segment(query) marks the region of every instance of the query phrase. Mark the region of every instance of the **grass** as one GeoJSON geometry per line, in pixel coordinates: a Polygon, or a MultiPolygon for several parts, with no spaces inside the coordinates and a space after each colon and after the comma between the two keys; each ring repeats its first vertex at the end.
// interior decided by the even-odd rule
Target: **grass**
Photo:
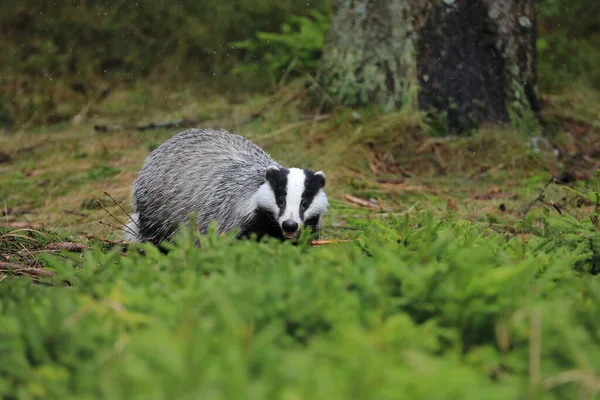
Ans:
{"type": "MultiPolygon", "coordinates": [[[[580,155],[590,153],[600,130],[600,101],[596,93],[579,91],[545,98],[548,137],[561,152],[559,158],[543,148],[538,153],[527,146],[538,132],[506,128],[484,128],[472,137],[437,139],[416,115],[381,114],[374,110],[361,110],[361,119],[356,119],[350,110],[337,110],[321,121],[314,121],[315,111],[306,107],[302,85],[291,84],[271,96],[231,99],[216,96],[198,100],[189,93],[175,95],[152,88],[143,93],[116,92],[90,110],[91,117],[82,125],[63,124],[3,135],[3,152],[11,156],[11,161],[0,165],[0,200],[11,211],[7,217],[10,222],[50,227],[62,234],[81,235],[90,233],[113,239],[119,237],[96,223],[100,220],[113,223],[97,201],[122,219],[127,217],[103,192],[108,193],[129,210],[130,187],[147,154],[178,129],[95,131],[93,125],[128,126],[186,118],[200,120],[199,126],[228,128],[253,140],[282,162],[324,170],[328,177],[328,194],[334,202],[332,223],[339,223],[340,212],[361,213],[366,210],[346,202],[344,195],[349,194],[364,198],[381,198],[385,210],[402,213],[418,201],[417,209],[427,207],[444,212],[450,199],[455,202],[459,217],[481,219],[489,213],[498,219],[514,222],[525,205],[534,198],[547,179],[563,170],[589,172],[595,165],[589,162],[576,162],[580,155]],[[130,101],[132,96],[152,98],[151,106],[130,101]],[[498,188],[502,191],[484,201],[476,198],[498,188]],[[502,213],[497,210],[503,203],[508,211],[502,213]],[[128,104],[127,110],[118,111],[123,103],[128,104]]],[[[553,185],[549,190],[556,202],[566,193],[553,185]]],[[[576,182],[581,188],[594,183],[593,175],[592,180],[576,182]]],[[[339,232],[329,224],[327,234],[339,236],[339,232]]]]}
{"type": "Polygon", "coordinates": [[[417,115],[336,109],[323,116],[307,106],[303,86],[293,82],[268,97],[195,97],[190,93],[171,94],[153,87],[143,92],[115,92],[91,109],[85,121],[2,134],[3,151],[10,159],[0,164],[0,206],[4,209],[0,241],[0,393],[7,398],[341,398],[532,398],[547,399],[596,398],[600,389],[596,302],[600,299],[598,246],[597,145],[600,134],[600,96],[585,89],[543,96],[545,125],[528,124],[511,127],[484,127],[472,137],[440,138],[417,115]],[[180,118],[197,119],[199,126],[223,127],[249,137],[285,164],[323,169],[328,177],[327,190],[332,206],[324,231],[324,239],[347,239],[352,241],[315,247],[234,241],[231,237],[201,236],[202,250],[193,247],[193,232],[181,231],[178,245],[166,256],[149,246],[122,248],[120,231],[98,221],[118,225],[106,211],[125,221],[126,215],[104,192],[129,210],[130,187],[146,155],[176,129],[95,131],[93,125],[131,126],[180,118]],[[579,179],[566,185],[547,182],[566,170],[579,179]],[[560,153],[530,145],[541,133],[560,153]],[[375,200],[373,209],[348,202],[346,195],[375,200]]]}

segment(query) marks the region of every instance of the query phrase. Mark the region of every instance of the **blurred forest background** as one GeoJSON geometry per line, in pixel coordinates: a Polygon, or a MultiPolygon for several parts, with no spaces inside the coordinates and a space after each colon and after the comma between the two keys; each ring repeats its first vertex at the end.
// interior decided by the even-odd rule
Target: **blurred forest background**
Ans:
{"type": "MultiPolygon", "coordinates": [[[[234,97],[241,92],[274,90],[284,79],[313,76],[331,20],[331,1],[285,0],[178,1],[146,0],[142,2],[85,0],[60,0],[48,2],[29,0],[4,0],[0,6],[0,72],[0,125],[8,128],[25,124],[54,123],[70,119],[80,111],[82,106],[106,89],[152,85],[172,91],[193,87],[195,94],[200,97],[218,93],[234,97]]],[[[579,85],[600,89],[600,6],[596,0],[539,0],[537,4],[539,38],[537,44],[539,55],[538,73],[541,93],[554,93],[579,85]]]]}
{"type": "MultiPolygon", "coordinates": [[[[341,202],[333,208],[341,210],[346,195],[383,201],[376,206],[404,208],[419,200],[446,209],[446,200],[456,203],[465,216],[486,222],[499,218],[498,208],[511,224],[523,216],[524,199],[533,198],[549,177],[588,184],[600,164],[600,2],[593,0],[545,0],[501,3],[509,7],[535,4],[537,92],[542,118],[511,118],[508,124],[483,124],[469,134],[455,135],[443,118],[431,118],[407,102],[391,113],[373,102],[352,107],[325,103],[327,84],[321,85],[320,71],[344,63],[325,58],[352,42],[359,57],[375,58],[398,39],[390,31],[364,28],[347,40],[329,34],[352,28],[353,20],[343,21],[345,13],[334,14],[333,0],[314,2],[306,0],[146,1],[59,0],[55,1],[7,0],[0,3],[0,127],[5,145],[0,150],[0,200],[10,226],[48,226],[70,234],[107,233],[96,222],[107,215],[98,203],[106,190],[121,204],[128,204],[131,185],[146,155],[179,129],[190,126],[222,128],[244,135],[287,164],[327,170],[330,199],[341,202]],[[482,212],[477,192],[483,179],[494,185],[484,197],[490,203],[482,212]],[[383,35],[382,46],[364,45],[362,39],[377,42],[383,35]],[[445,190],[451,200],[435,197],[445,190]],[[531,179],[525,186],[515,176],[531,179]],[[374,52],[361,56],[363,46],[374,52]]],[[[484,85],[477,76],[486,74],[487,63],[504,64],[504,75],[486,82],[508,81],[516,57],[497,63],[487,51],[494,36],[473,52],[480,58],[460,63],[462,53],[435,63],[439,48],[425,50],[419,68],[442,67],[439,94],[434,84],[423,90],[441,98],[461,92],[463,99],[484,85]]],[[[476,42],[495,28],[476,21],[477,5],[495,2],[448,2],[433,3],[467,12],[467,26],[453,31],[453,19],[445,25],[454,36],[442,45],[471,48],[455,41],[476,42]]],[[[417,81],[395,53],[388,50],[396,69],[390,74],[399,79],[393,84],[412,95],[403,83],[417,81]]],[[[356,79],[349,73],[350,90],[341,90],[350,98],[364,86],[365,73],[356,79]]],[[[458,105],[464,110],[477,109],[477,96],[458,105]]],[[[382,2],[359,3],[381,6],[421,3],[382,2]]],[[[119,213],[111,199],[103,198],[102,206],[119,213]]],[[[391,71],[378,72],[376,86],[386,79],[391,71]]],[[[338,1],[337,6],[352,7],[360,2],[338,1]]],[[[329,234],[346,235],[332,224],[329,234]]],[[[441,101],[441,115],[453,105],[441,101]]],[[[434,34],[422,42],[440,43],[434,34]]],[[[400,42],[406,35],[406,27],[401,27],[400,42]]],[[[353,60],[341,67],[353,70],[353,60]]],[[[370,15],[386,14],[384,7],[370,15]]],[[[386,20],[402,20],[402,14],[386,20]]],[[[399,57],[411,58],[410,50],[399,57]]]]}
{"type": "MultiPolygon", "coordinates": [[[[365,4],[382,11],[387,6],[426,4],[455,9],[469,24],[445,23],[450,41],[430,40],[422,66],[450,70],[428,91],[441,99],[450,91],[477,90],[490,69],[498,73],[490,81],[502,106],[516,79],[509,73],[523,71],[513,54],[495,65],[502,31],[476,18],[498,5],[523,11],[534,0],[226,0],[0,0],[0,384],[0,397],[8,399],[257,398],[273,399],[374,398],[433,399],[598,399],[600,392],[600,187],[600,0],[536,0],[537,95],[542,118],[512,118],[505,124],[486,124],[454,136],[446,124],[408,106],[391,111],[370,104],[353,107],[324,105],[323,96],[308,95],[319,85],[319,74],[331,32],[345,23],[332,6],[353,7],[385,27],[370,42],[391,44],[390,21],[403,20],[403,13],[365,12],[365,4]],[[227,129],[251,139],[284,164],[324,170],[331,208],[317,247],[293,246],[208,237],[197,252],[192,231],[184,231],[178,247],[165,256],[149,245],[142,254],[126,250],[121,226],[128,216],[132,184],[147,154],[185,125],[227,129]],[[439,42],[477,54],[477,64],[455,55],[456,63],[437,59],[439,42]],[[481,31],[492,36],[476,47],[481,31]]],[[[526,31],[528,53],[534,53],[529,13],[511,31],[526,31]]],[[[345,36],[365,53],[380,51],[357,35],[345,36]]],[[[380,88],[400,74],[375,74],[380,88]]],[[[462,109],[477,108],[472,96],[462,109]]],[[[401,37],[415,37],[404,25],[401,37]]],[[[408,72],[403,82],[418,80],[408,72]]]]}

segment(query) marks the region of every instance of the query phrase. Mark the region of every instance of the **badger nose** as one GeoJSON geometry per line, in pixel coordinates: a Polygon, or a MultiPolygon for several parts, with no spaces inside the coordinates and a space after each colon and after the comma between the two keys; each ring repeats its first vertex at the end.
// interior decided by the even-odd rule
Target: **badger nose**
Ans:
{"type": "Polygon", "coordinates": [[[298,223],[292,220],[287,220],[282,223],[282,227],[285,232],[293,233],[297,231],[298,229],[298,223]]]}

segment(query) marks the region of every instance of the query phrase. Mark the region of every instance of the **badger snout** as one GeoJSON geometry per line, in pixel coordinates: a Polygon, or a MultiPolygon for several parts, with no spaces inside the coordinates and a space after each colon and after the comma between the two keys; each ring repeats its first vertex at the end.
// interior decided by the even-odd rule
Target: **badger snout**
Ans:
{"type": "Polygon", "coordinates": [[[292,239],[297,237],[298,235],[299,226],[298,223],[293,220],[289,219],[287,220],[286,220],[282,223],[282,227],[284,235],[287,239],[292,239]]]}

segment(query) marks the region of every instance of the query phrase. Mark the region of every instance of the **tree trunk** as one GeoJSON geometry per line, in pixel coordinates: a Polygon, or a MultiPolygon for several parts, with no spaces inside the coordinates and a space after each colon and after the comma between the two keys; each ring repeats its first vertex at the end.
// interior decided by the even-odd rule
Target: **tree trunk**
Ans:
{"type": "Polygon", "coordinates": [[[531,111],[537,116],[539,111],[536,93],[536,33],[534,0],[334,0],[334,14],[331,28],[326,39],[316,79],[332,101],[349,106],[376,104],[388,111],[417,104],[419,108],[438,118],[443,118],[450,132],[462,132],[485,122],[508,122],[513,115],[524,115],[531,111]]]}

